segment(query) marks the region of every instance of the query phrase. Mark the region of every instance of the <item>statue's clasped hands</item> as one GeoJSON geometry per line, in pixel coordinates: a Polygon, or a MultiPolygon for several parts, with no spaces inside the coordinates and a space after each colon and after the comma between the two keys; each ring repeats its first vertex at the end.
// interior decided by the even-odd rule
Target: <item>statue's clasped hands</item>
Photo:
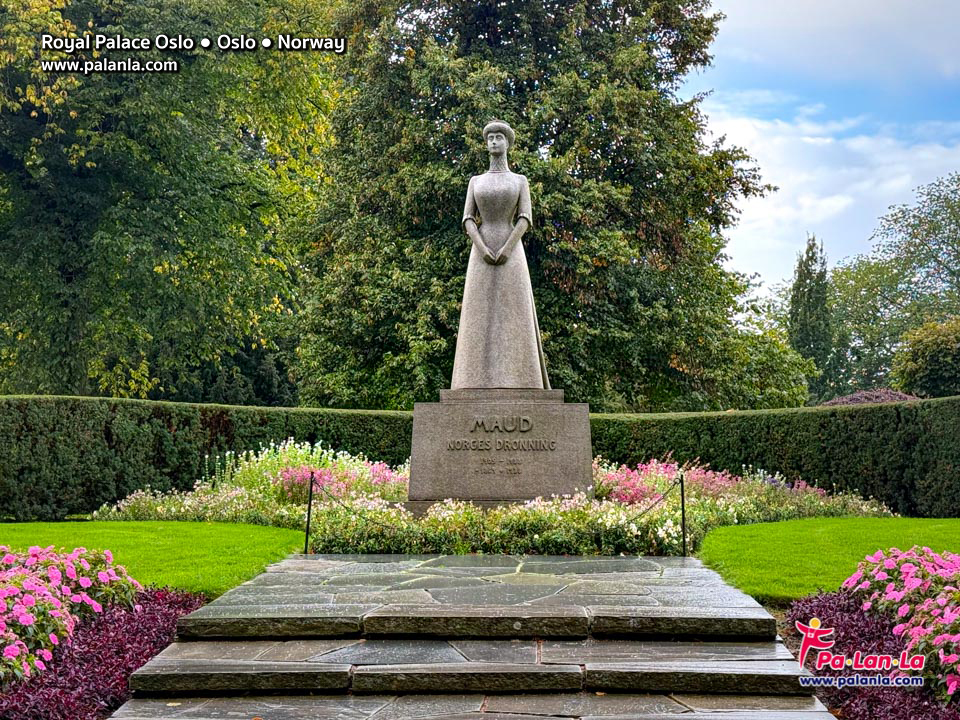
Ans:
{"type": "Polygon", "coordinates": [[[502,265],[508,260],[512,251],[521,237],[529,226],[527,219],[522,217],[518,221],[506,243],[496,254],[485,244],[480,235],[478,227],[475,221],[469,219],[464,223],[467,233],[482,252],[484,261],[490,265],[502,265]]]}

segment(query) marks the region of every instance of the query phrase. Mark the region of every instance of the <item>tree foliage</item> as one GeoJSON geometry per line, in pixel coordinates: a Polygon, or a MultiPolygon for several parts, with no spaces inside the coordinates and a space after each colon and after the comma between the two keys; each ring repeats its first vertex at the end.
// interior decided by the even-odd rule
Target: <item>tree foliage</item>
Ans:
{"type": "Polygon", "coordinates": [[[894,356],[892,372],[896,387],[906,392],[924,397],[940,397],[960,395],[960,315],[941,323],[933,322],[925,324],[906,333],[900,346],[894,356]]]}
{"type": "MultiPolygon", "coordinates": [[[[29,3],[1,0],[0,5],[0,347],[0,391],[168,397],[203,382],[203,374],[218,371],[226,357],[275,347],[268,319],[281,317],[294,302],[292,248],[282,228],[310,198],[309,188],[320,176],[315,154],[334,93],[316,56],[309,53],[222,53],[218,51],[142,52],[137,59],[177,59],[181,69],[174,73],[54,74],[42,72],[39,60],[65,58],[65,54],[40,50],[39,33],[70,37],[93,33],[151,37],[174,33],[196,38],[219,33],[313,32],[324,19],[306,0],[278,0],[267,7],[248,0],[35,0],[29,3]]],[[[88,59],[91,53],[83,50],[73,57],[88,59]]]]}
{"type": "Polygon", "coordinates": [[[835,268],[831,274],[831,302],[836,324],[844,334],[835,341],[843,356],[848,389],[837,394],[889,385],[894,356],[904,334],[929,322],[942,322],[951,316],[960,314],[960,173],[954,173],[918,189],[916,203],[893,207],[881,220],[874,236],[875,244],[871,254],[859,256],[835,268]]]}
{"type": "Polygon", "coordinates": [[[812,234],[807,240],[804,252],[798,256],[792,285],[789,293],[788,332],[790,345],[803,357],[812,360],[816,366],[816,370],[810,380],[810,390],[814,398],[822,398],[826,390],[825,374],[833,345],[833,331],[828,304],[828,289],[827,262],[822,243],[818,243],[812,234]]]}
{"type": "Polygon", "coordinates": [[[686,73],[706,65],[719,16],[706,13],[706,0],[629,1],[620,3],[553,0],[547,2],[436,0],[411,4],[376,0],[346,10],[337,18],[336,30],[350,38],[339,76],[349,87],[332,121],[336,148],[326,168],[330,175],[309,228],[316,277],[305,313],[298,374],[303,399],[319,405],[396,408],[431,399],[449,383],[469,244],[458,223],[468,178],[487,169],[481,129],[492,117],[508,121],[516,131],[517,143],[510,153],[511,167],[529,177],[535,222],[524,238],[552,384],[599,409],[700,409],[749,404],[732,372],[748,338],[730,320],[748,283],[722,268],[725,229],[735,220],[735,200],[765,190],[742,149],[705,141],[699,98],[681,101],[676,92],[686,73]]]}

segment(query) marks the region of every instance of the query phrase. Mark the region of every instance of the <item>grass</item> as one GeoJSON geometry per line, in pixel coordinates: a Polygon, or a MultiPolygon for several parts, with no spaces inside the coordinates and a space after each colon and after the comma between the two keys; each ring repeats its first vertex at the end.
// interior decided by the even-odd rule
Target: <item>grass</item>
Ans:
{"type": "Polygon", "coordinates": [[[130,575],[145,585],[171,586],[180,589],[203,593],[212,598],[260,573],[266,565],[296,551],[302,552],[303,534],[295,530],[236,524],[148,521],[144,522],[73,522],[0,524],[0,544],[22,550],[34,545],[71,549],[81,546],[90,549],[110,549],[117,563],[126,567],[130,575]]]}
{"type": "Polygon", "coordinates": [[[704,563],[716,570],[729,582],[766,605],[783,606],[798,598],[823,590],[834,591],[855,569],[864,556],[891,547],[907,549],[915,545],[927,546],[936,551],[960,552],[960,519],[864,518],[818,518],[717,528],[707,535],[699,553],[704,563]]]}

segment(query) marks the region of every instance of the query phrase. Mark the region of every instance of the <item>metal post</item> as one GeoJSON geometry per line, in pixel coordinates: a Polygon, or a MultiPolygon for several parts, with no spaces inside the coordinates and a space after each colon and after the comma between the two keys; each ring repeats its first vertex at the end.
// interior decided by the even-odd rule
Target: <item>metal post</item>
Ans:
{"type": "Polygon", "coordinates": [[[314,484],[315,480],[311,472],[309,480],[308,501],[308,509],[306,527],[304,549],[304,555],[310,554],[309,549],[309,543],[311,523],[312,505],[314,484]]]}
{"type": "Polygon", "coordinates": [[[685,514],[685,492],[684,477],[685,473],[681,469],[680,474],[681,504],[681,521],[683,556],[687,557],[686,519],[685,514]]]}

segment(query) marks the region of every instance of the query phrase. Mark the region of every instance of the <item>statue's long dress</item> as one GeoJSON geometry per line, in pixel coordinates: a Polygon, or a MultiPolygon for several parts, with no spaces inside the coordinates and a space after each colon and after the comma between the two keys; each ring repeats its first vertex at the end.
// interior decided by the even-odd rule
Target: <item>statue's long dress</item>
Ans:
{"type": "MultiPolygon", "coordinates": [[[[451,388],[550,388],[546,369],[529,273],[522,242],[518,242],[506,262],[501,265],[488,264],[476,246],[472,247],[466,277],[451,388]]],[[[463,219],[479,217],[478,225],[480,234],[488,248],[495,254],[505,244],[514,226],[514,217],[524,217],[532,224],[530,194],[526,177],[508,171],[487,173],[470,178],[463,219]]]]}

